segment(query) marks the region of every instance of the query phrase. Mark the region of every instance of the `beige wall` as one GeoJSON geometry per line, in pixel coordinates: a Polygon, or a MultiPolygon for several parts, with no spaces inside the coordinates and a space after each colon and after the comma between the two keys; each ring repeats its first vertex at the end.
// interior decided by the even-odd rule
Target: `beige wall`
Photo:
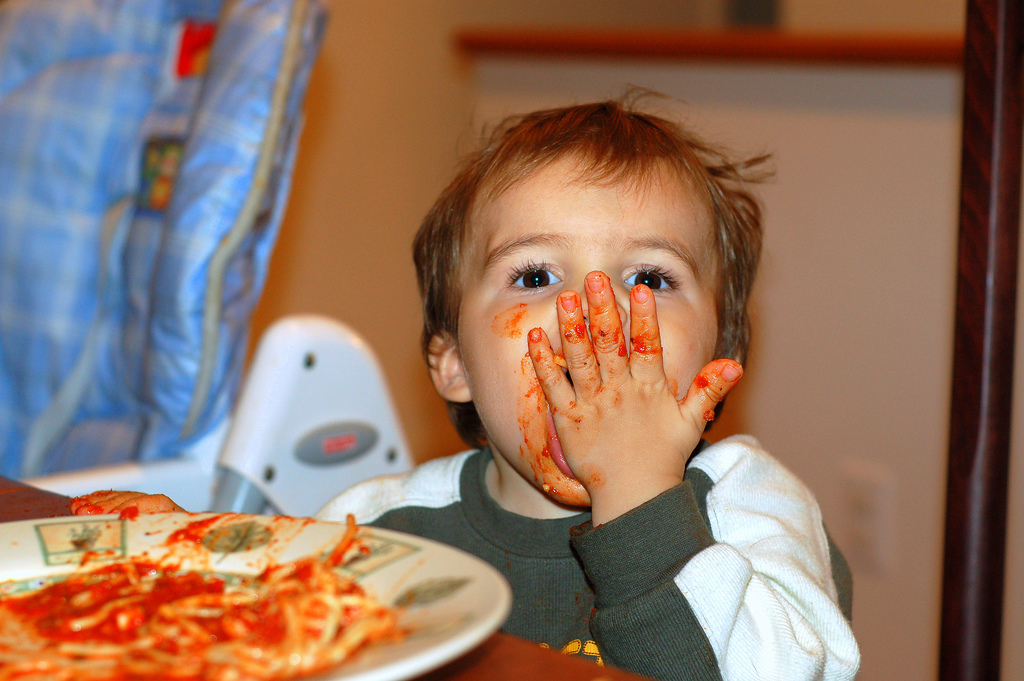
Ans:
{"type": "Polygon", "coordinates": [[[966,4],[963,0],[845,0],[838,2],[826,0],[780,0],[780,23],[787,28],[797,30],[831,29],[893,31],[958,31],[962,29],[966,4]]]}

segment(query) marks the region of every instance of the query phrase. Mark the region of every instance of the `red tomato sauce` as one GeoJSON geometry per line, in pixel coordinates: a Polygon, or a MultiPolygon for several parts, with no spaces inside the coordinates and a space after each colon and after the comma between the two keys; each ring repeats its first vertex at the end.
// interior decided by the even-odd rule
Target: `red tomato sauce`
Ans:
{"type": "Polygon", "coordinates": [[[587,339],[586,327],[581,322],[566,328],[563,334],[566,340],[571,343],[578,343],[587,339]]]}
{"type": "MultiPolygon", "coordinates": [[[[225,586],[223,579],[192,572],[177,574],[166,573],[154,563],[136,562],[109,565],[50,585],[25,596],[8,600],[4,605],[13,612],[34,623],[37,633],[48,639],[66,641],[96,641],[114,643],[124,643],[135,639],[144,625],[166,603],[191,596],[223,593],[225,586]],[[153,581],[153,588],[147,593],[134,589],[132,584],[142,578],[153,581]],[[108,607],[109,602],[131,592],[131,596],[125,599],[122,607],[108,607]]],[[[172,641],[158,642],[158,647],[174,651],[176,647],[172,641]]]]}
{"type": "Polygon", "coordinates": [[[132,520],[136,519],[139,515],[139,508],[136,506],[130,506],[121,511],[119,518],[122,520],[132,520]]]}
{"type": "Polygon", "coordinates": [[[177,542],[188,542],[197,544],[201,543],[213,525],[222,520],[223,515],[216,515],[205,519],[192,522],[171,534],[166,541],[167,546],[177,542]]]}

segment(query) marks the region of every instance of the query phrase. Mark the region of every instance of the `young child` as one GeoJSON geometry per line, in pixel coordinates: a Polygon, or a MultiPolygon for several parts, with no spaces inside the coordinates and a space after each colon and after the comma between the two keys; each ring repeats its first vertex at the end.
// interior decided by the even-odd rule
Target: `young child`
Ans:
{"type": "MultiPolygon", "coordinates": [[[[474,450],[423,464],[410,473],[363,482],[328,503],[318,517],[339,521],[351,512],[360,523],[405,531],[460,547],[496,566],[512,584],[515,602],[504,631],[660,679],[853,679],[859,666],[859,652],[850,628],[851,582],[844,560],[828,538],[813,495],[750,437],[736,436],[711,445],[700,438],[723,398],[740,378],[748,341],[747,301],[761,246],[760,208],[747,188],[762,159],[736,163],[670,122],[616,101],[538,112],[507,122],[463,167],[432,208],[416,237],[414,250],[425,319],[423,342],[431,376],[461,436],[474,450]]],[[[99,493],[76,502],[78,512],[110,511],[131,502],[144,510],[176,510],[166,498],[99,493]]]]}

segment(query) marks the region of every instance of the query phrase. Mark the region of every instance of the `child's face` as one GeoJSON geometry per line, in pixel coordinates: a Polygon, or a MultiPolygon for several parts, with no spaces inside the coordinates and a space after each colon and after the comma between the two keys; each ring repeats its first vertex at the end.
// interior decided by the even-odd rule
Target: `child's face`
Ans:
{"type": "MultiPolygon", "coordinates": [[[[533,497],[533,514],[540,515],[551,500],[570,506],[590,506],[590,497],[562,460],[552,457],[552,428],[548,407],[527,352],[527,332],[534,327],[544,328],[556,353],[561,352],[555,300],[559,292],[571,288],[582,293],[586,274],[600,269],[612,279],[623,327],[628,334],[628,295],[633,285],[643,283],[654,290],[663,346],[666,377],[680,399],[699,370],[712,359],[717,337],[715,262],[706,213],[691,197],[691,191],[672,173],[664,171],[639,190],[627,183],[597,184],[575,180],[574,165],[568,160],[551,165],[479,207],[471,222],[472,236],[465,250],[458,344],[453,353],[456,378],[445,397],[456,401],[472,399],[486,429],[499,469],[506,474],[501,489],[516,497],[533,497]]],[[[507,508],[523,508],[522,500],[498,499],[507,508]]],[[[635,456],[637,466],[643,466],[643,452],[623,452],[622,456],[635,456]]]]}

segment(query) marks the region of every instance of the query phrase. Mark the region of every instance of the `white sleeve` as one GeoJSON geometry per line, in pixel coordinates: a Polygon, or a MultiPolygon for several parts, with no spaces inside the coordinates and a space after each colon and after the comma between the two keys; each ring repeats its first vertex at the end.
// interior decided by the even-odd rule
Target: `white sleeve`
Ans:
{"type": "Polygon", "coordinates": [[[432,460],[404,473],[380,476],[357,484],[327,502],[314,517],[321,520],[344,521],[348,514],[353,514],[357,523],[365,524],[371,523],[389,511],[399,508],[413,506],[429,508],[439,508],[458,502],[460,498],[459,482],[463,465],[474,452],[466,451],[456,455],[432,460]]]}
{"type": "Polygon", "coordinates": [[[725,681],[744,679],[777,679],[781,681],[854,679],[861,657],[849,623],[838,605],[827,540],[817,502],[806,487],[748,436],[734,436],[704,449],[690,464],[710,476],[713,486],[706,499],[711,531],[718,543],[693,556],[674,580],[707,634],[725,681]]]}

